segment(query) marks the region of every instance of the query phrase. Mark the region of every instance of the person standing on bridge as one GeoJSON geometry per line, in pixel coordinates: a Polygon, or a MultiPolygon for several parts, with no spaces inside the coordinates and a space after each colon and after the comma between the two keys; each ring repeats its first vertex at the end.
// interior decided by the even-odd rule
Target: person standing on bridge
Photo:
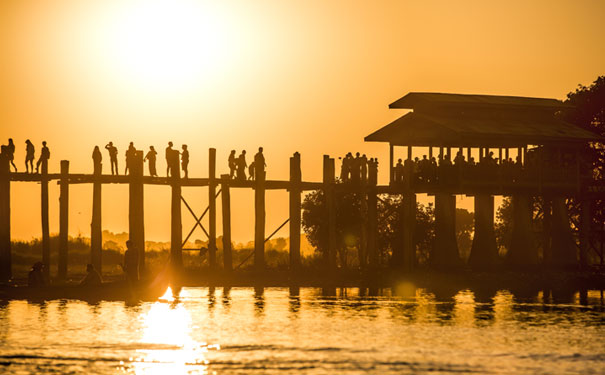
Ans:
{"type": "Polygon", "coordinates": [[[265,169],[266,165],[265,160],[263,153],[263,147],[259,147],[258,152],[255,154],[254,159],[254,172],[255,178],[253,179],[257,179],[261,176],[264,180],[265,174],[265,169]]]}
{"type": "Polygon", "coordinates": [[[150,176],[155,177],[157,177],[156,163],[156,159],[157,153],[154,148],[154,146],[150,146],[149,150],[145,157],[144,161],[149,161],[149,170],[150,176]]]}
{"type": "Polygon", "coordinates": [[[112,175],[118,175],[119,173],[118,166],[118,162],[117,158],[118,154],[118,149],[114,146],[112,142],[109,142],[104,148],[108,150],[110,158],[111,170],[112,175]],[[114,169],[115,167],[115,171],[114,173],[114,169]]]}
{"type": "Polygon", "coordinates": [[[134,146],[133,142],[130,142],[129,146],[126,152],[125,151],[126,162],[125,175],[127,175],[131,172],[132,166],[136,153],[136,149],[134,146]]]}
{"type": "Polygon", "coordinates": [[[167,164],[166,176],[169,177],[172,175],[173,169],[173,154],[175,150],[172,149],[173,145],[172,141],[168,142],[168,147],[166,147],[165,152],[165,156],[167,164]]]}
{"type": "Polygon", "coordinates": [[[50,157],[50,152],[46,141],[41,142],[43,147],[42,146],[40,157],[36,164],[36,173],[39,173],[39,170],[40,164],[44,163],[48,161],[50,157]]]}
{"type": "Polygon", "coordinates": [[[181,166],[184,173],[184,178],[188,178],[188,174],[189,154],[186,143],[182,145],[181,160],[181,166]]]}
{"type": "Polygon", "coordinates": [[[33,165],[33,161],[35,158],[35,150],[34,146],[31,141],[28,139],[25,141],[26,145],[26,157],[25,159],[26,173],[33,173],[34,171],[33,165]]]}
{"type": "Polygon", "coordinates": [[[236,151],[234,150],[232,150],[228,158],[228,164],[230,171],[230,179],[232,179],[234,178],[237,167],[236,155],[236,151]]]}
{"type": "Polygon", "coordinates": [[[246,179],[246,171],[247,163],[245,157],[246,152],[247,151],[243,150],[242,151],[238,158],[237,159],[237,168],[236,175],[237,179],[241,181],[245,181],[246,179]]]}
{"type": "Polygon", "coordinates": [[[102,155],[100,151],[99,146],[95,146],[95,147],[92,154],[93,164],[93,173],[96,174],[102,174],[102,155]]]}
{"type": "Polygon", "coordinates": [[[7,156],[8,160],[9,160],[15,171],[15,173],[17,172],[17,168],[14,162],[15,145],[12,138],[8,138],[8,145],[6,146],[7,156]]]}

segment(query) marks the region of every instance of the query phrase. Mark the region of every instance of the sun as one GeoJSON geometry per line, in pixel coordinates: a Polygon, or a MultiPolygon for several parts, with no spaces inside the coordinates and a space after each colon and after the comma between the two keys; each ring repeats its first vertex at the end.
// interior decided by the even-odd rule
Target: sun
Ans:
{"type": "Polygon", "coordinates": [[[122,79],[146,89],[155,89],[164,90],[181,89],[201,84],[206,80],[221,73],[221,68],[229,64],[231,57],[228,52],[233,48],[232,31],[220,9],[204,2],[188,0],[147,0],[143,1],[125,1],[110,20],[110,44],[112,51],[107,58],[121,73],[122,79]]]}

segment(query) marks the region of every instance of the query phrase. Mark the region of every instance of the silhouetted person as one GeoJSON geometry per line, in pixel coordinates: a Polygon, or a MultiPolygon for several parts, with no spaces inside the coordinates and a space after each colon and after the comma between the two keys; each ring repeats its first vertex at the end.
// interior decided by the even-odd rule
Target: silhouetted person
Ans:
{"type": "Polygon", "coordinates": [[[181,166],[184,173],[184,178],[188,178],[188,174],[189,154],[186,143],[182,145],[181,160],[181,166]]]}
{"type": "Polygon", "coordinates": [[[237,166],[236,175],[238,180],[245,181],[246,179],[246,174],[245,169],[246,171],[247,163],[245,157],[246,151],[244,150],[243,149],[241,153],[237,159],[237,166]]]}
{"type": "Polygon", "coordinates": [[[402,159],[398,159],[396,166],[395,164],[394,173],[394,181],[398,183],[402,182],[404,177],[404,167],[402,163],[402,159]]]}
{"type": "Polygon", "coordinates": [[[156,162],[157,157],[157,153],[154,148],[154,146],[150,146],[149,150],[145,157],[144,161],[149,161],[149,170],[150,176],[155,177],[157,177],[156,162]]]}
{"type": "Polygon", "coordinates": [[[14,162],[15,145],[12,138],[9,138],[8,140],[8,144],[6,149],[7,153],[7,157],[13,167],[15,171],[16,172],[17,172],[17,168],[14,162]]]}
{"type": "Polygon", "coordinates": [[[172,149],[173,145],[173,143],[169,141],[168,146],[165,150],[165,156],[167,164],[167,168],[166,173],[167,177],[169,177],[173,174],[171,173],[173,167],[172,163],[174,150],[172,149]]]}
{"type": "Polygon", "coordinates": [[[97,270],[95,268],[93,264],[87,264],[86,271],[87,272],[85,277],[84,278],[80,283],[80,285],[85,286],[99,286],[102,284],[102,280],[101,276],[97,270]]]}
{"type": "Polygon", "coordinates": [[[346,182],[348,179],[350,172],[350,152],[349,154],[348,152],[342,160],[340,176],[340,178],[342,182],[346,182]]]}
{"type": "Polygon", "coordinates": [[[368,173],[368,160],[365,154],[364,153],[361,157],[360,164],[361,175],[361,179],[363,182],[367,181],[368,173]]]}
{"type": "Polygon", "coordinates": [[[228,158],[228,164],[230,171],[230,178],[232,179],[234,178],[237,167],[236,152],[235,150],[232,150],[228,158]]]}
{"type": "Polygon", "coordinates": [[[35,262],[28,274],[28,286],[33,287],[39,287],[48,285],[46,278],[44,274],[44,264],[41,262],[35,262]]]}
{"type": "Polygon", "coordinates": [[[118,175],[119,173],[118,166],[118,162],[117,158],[118,154],[118,149],[114,146],[112,142],[109,142],[104,148],[108,150],[110,158],[111,170],[112,175],[118,175]]]}
{"type": "Polygon", "coordinates": [[[123,268],[126,275],[127,279],[130,283],[137,282],[139,275],[139,260],[138,249],[134,248],[134,244],[131,240],[127,240],[126,245],[127,249],[124,254],[124,261],[123,268]]]}
{"type": "Polygon", "coordinates": [[[42,163],[48,161],[50,157],[50,151],[48,147],[47,146],[47,142],[43,140],[42,144],[43,148],[42,146],[40,157],[37,162],[36,165],[36,173],[39,173],[39,168],[42,163]]]}
{"type": "Polygon", "coordinates": [[[125,154],[126,163],[125,174],[126,175],[130,173],[136,154],[136,149],[134,146],[133,142],[130,142],[129,146],[125,154]]]}
{"type": "Polygon", "coordinates": [[[96,174],[101,174],[102,172],[102,155],[99,146],[95,146],[95,147],[92,154],[93,164],[93,173],[96,174]]]}
{"type": "Polygon", "coordinates": [[[361,171],[361,157],[359,152],[357,152],[355,158],[352,159],[351,168],[351,180],[353,183],[357,183],[360,181],[361,171]]]}
{"type": "Polygon", "coordinates": [[[248,170],[249,175],[248,178],[250,180],[254,180],[255,178],[255,163],[254,161],[249,165],[248,170]]]}
{"type": "Polygon", "coordinates": [[[259,176],[264,176],[265,169],[266,165],[265,160],[263,153],[263,147],[259,147],[258,152],[255,154],[254,159],[254,174],[256,180],[259,176]]]}
{"type": "Polygon", "coordinates": [[[34,173],[33,162],[35,158],[35,150],[34,146],[28,138],[25,142],[26,144],[26,155],[25,159],[26,173],[34,173]]]}

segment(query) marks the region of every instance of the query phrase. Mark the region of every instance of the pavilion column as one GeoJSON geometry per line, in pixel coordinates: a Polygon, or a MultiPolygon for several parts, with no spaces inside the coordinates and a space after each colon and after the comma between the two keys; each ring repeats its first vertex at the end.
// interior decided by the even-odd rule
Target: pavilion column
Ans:
{"type": "Polygon", "coordinates": [[[570,226],[568,211],[564,197],[554,197],[552,200],[552,222],[551,241],[552,265],[555,267],[574,267],[578,265],[578,260],[576,252],[576,246],[570,226]]]}
{"type": "Polygon", "coordinates": [[[534,236],[532,230],[532,217],[533,213],[532,209],[531,196],[524,194],[519,194],[512,197],[513,219],[513,226],[511,235],[511,239],[509,251],[507,255],[507,263],[512,266],[533,266],[538,264],[538,253],[535,245],[534,236]]]}
{"type": "Polygon", "coordinates": [[[432,251],[430,255],[430,265],[435,268],[440,268],[444,269],[461,266],[461,261],[458,250],[455,232],[455,213],[456,207],[455,200],[455,196],[448,193],[437,193],[435,196],[435,239],[432,251]]]}
{"type": "Polygon", "coordinates": [[[474,236],[468,263],[473,269],[480,270],[491,269],[498,265],[499,259],[494,228],[494,197],[487,194],[482,194],[474,196],[474,219],[475,225],[474,236]]]}

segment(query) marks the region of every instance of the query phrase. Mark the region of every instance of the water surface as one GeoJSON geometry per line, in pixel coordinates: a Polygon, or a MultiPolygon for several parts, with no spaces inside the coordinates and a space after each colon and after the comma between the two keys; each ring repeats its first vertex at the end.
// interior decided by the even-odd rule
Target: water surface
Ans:
{"type": "Polygon", "coordinates": [[[469,290],[460,291],[453,296],[437,298],[429,291],[408,286],[396,291],[391,290],[292,288],[185,288],[175,293],[169,290],[160,301],[149,303],[100,302],[92,303],[70,300],[60,300],[37,303],[25,301],[0,301],[0,372],[34,374],[46,372],[104,374],[124,373],[141,374],[355,374],[362,373],[385,374],[427,373],[436,374],[461,373],[572,374],[605,373],[605,314],[602,291],[590,291],[582,297],[576,293],[554,303],[552,298],[541,295],[517,297],[504,289],[480,298],[469,290]]]}

